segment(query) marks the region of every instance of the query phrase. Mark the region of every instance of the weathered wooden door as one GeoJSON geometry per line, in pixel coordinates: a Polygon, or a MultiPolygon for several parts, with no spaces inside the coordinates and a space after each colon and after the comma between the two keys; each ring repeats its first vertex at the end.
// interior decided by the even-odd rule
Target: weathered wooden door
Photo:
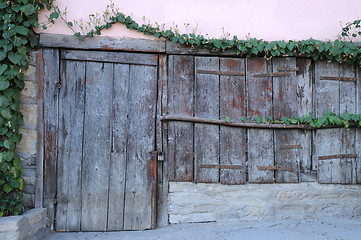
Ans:
{"type": "MultiPolygon", "coordinates": [[[[45,184],[45,202],[53,201],[55,220],[55,231],[99,231],[151,229],[155,227],[156,162],[154,155],[156,148],[156,130],[158,55],[146,54],[62,50],[59,57],[57,50],[44,50],[45,71],[44,92],[45,137],[54,129],[53,141],[45,142],[45,149],[51,144],[57,149],[52,153],[46,153],[44,157],[50,168],[46,173],[49,180],[45,184]],[[47,66],[47,60],[54,59],[54,56],[59,58],[60,68],[60,77],[56,77],[56,70],[54,66],[47,66]],[[54,164],[48,163],[55,160],[54,164]]],[[[55,64],[53,60],[48,64],[55,64]]]]}

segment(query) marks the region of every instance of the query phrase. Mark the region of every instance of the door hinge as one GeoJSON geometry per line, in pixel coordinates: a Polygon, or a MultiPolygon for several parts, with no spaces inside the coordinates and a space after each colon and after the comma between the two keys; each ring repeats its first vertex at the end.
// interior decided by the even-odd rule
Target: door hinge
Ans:
{"type": "Polygon", "coordinates": [[[164,157],[163,152],[157,151],[153,151],[149,153],[153,156],[157,156],[157,161],[164,161],[164,157]]]}

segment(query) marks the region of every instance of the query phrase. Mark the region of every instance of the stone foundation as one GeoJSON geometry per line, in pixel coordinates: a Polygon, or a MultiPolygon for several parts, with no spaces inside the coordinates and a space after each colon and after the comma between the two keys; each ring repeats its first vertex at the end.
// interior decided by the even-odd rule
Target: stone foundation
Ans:
{"type": "Polygon", "coordinates": [[[169,182],[169,188],[168,206],[169,214],[169,222],[173,224],[180,223],[205,222],[239,220],[277,219],[292,218],[311,218],[331,216],[361,216],[361,185],[343,185],[319,184],[314,182],[294,184],[249,184],[241,185],[203,184],[169,182]]]}

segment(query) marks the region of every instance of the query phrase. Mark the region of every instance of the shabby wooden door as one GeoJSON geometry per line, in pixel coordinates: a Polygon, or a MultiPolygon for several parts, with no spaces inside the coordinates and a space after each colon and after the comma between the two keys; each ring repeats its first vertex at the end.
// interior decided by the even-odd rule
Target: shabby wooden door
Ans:
{"type": "Polygon", "coordinates": [[[50,78],[44,80],[44,106],[45,134],[54,130],[53,140],[46,144],[52,144],[51,148],[57,148],[50,155],[44,156],[46,163],[53,162],[45,173],[48,180],[45,184],[44,201],[48,203],[55,216],[55,231],[101,231],[150,229],[155,227],[156,158],[153,154],[156,150],[156,131],[158,56],[153,54],[62,50],[59,57],[57,50],[44,50],[44,76],[50,78]],[[51,70],[58,71],[52,66],[47,66],[47,61],[55,57],[60,61],[59,79],[52,75],[51,70]],[[51,107],[47,107],[48,102],[51,107]]]}

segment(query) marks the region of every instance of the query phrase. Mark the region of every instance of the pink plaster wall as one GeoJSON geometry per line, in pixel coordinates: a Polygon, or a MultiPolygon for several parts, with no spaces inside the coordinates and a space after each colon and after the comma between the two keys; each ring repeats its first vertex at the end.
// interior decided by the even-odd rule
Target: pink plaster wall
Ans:
{"type": "MultiPolygon", "coordinates": [[[[167,26],[178,25],[182,33],[187,31],[183,24],[189,23],[188,33],[197,26],[197,33],[206,34],[210,37],[221,37],[224,27],[224,32],[243,38],[250,33],[250,37],[254,37],[266,40],[298,40],[312,38],[322,40],[335,40],[342,29],[340,25],[361,17],[361,0],[285,0],[168,0],[114,0],[115,5],[124,13],[133,17],[138,23],[157,22],[167,26]],[[146,22],[142,19],[146,16],[146,22]]],[[[63,10],[67,7],[67,20],[87,20],[89,14],[104,11],[110,1],[104,0],[56,0],[56,4],[63,10]]],[[[150,38],[134,31],[128,30],[119,24],[114,26],[109,30],[101,32],[103,36],[135,38],[150,38]]],[[[69,28],[61,21],[57,21],[55,25],[43,32],[59,34],[72,34],[69,28]]]]}

